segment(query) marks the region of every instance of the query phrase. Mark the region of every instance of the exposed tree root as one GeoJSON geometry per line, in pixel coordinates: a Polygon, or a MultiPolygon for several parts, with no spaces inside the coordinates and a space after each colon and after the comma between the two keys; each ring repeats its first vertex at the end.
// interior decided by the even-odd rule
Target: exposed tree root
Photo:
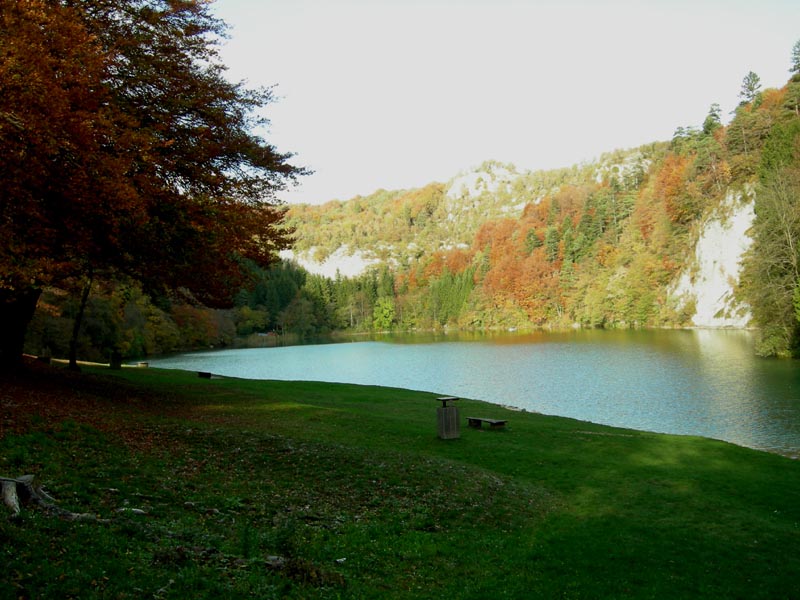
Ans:
{"type": "Polygon", "coordinates": [[[98,518],[90,513],[75,513],[62,508],[55,505],[55,499],[44,490],[42,484],[37,481],[34,475],[24,475],[17,478],[0,477],[3,503],[11,511],[13,516],[18,516],[21,512],[21,506],[36,506],[50,513],[71,521],[88,521],[106,523],[108,520],[98,518]]]}

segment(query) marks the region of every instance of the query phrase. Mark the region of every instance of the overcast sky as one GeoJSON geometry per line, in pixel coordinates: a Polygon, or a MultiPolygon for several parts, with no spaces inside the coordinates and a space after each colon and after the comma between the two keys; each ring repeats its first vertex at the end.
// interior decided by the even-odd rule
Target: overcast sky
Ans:
{"type": "Polygon", "coordinates": [[[763,87],[782,87],[788,79],[792,46],[800,37],[800,0],[531,1],[513,0],[216,0],[213,11],[232,28],[221,53],[232,80],[246,80],[250,86],[275,85],[277,100],[264,111],[272,123],[265,136],[279,151],[296,153],[295,163],[315,170],[298,188],[280,196],[285,201],[316,203],[370,194],[376,190],[408,188],[448,179],[489,159],[512,163],[524,171],[568,166],[595,158],[604,152],[670,138],[678,126],[701,125],[712,103],[720,103],[725,117],[736,106],[743,78],[751,69],[761,77],[763,87]]]}

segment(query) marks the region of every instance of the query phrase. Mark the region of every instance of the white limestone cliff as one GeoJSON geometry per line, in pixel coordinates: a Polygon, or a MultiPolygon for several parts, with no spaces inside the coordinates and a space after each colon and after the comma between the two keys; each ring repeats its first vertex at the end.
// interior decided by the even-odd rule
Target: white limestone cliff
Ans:
{"type": "Polygon", "coordinates": [[[734,289],[738,282],[742,257],[752,242],[748,233],[755,216],[752,194],[737,192],[729,192],[725,200],[719,208],[704,224],[694,252],[694,260],[689,262],[677,280],[671,295],[679,307],[684,307],[694,302],[695,312],[691,323],[697,327],[720,328],[745,328],[750,320],[749,308],[734,299],[734,289]]]}
{"type": "Polygon", "coordinates": [[[361,275],[371,266],[378,264],[379,260],[371,257],[359,249],[350,250],[347,245],[343,245],[327,257],[324,261],[320,262],[314,259],[314,247],[306,253],[296,253],[291,250],[285,250],[280,253],[281,258],[294,261],[310,273],[322,275],[331,279],[335,278],[337,273],[344,277],[355,277],[361,275]]]}

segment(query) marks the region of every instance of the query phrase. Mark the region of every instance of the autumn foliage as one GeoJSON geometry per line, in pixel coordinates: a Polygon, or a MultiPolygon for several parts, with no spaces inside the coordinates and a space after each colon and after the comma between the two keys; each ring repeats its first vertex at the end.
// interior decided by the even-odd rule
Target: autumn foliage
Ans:
{"type": "Polygon", "coordinates": [[[163,294],[182,287],[203,303],[219,305],[228,303],[243,281],[242,258],[266,264],[289,242],[273,194],[305,171],[289,164],[290,154],[281,154],[251,131],[263,121],[252,114],[272,99],[268,90],[250,90],[226,80],[214,46],[225,26],[211,16],[206,1],[87,0],[79,3],[56,0],[0,0],[0,204],[0,327],[13,332],[0,347],[0,362],[12,361],[19,355],[24,327],[42,288],[75,279],[124,273],[141,281],[149,291],[163,294]]]}
{"type": "MultiPolygon", "coordinates": [[[[133,0],[0,0],[0,327],[9,332],[0,343],[0,360],[13,358],[43,287],[49,308],[66,306],[51,286],[76,294],[94,277],[128,282],[136,297],[120,299],[112,284],[108,302],[95,302],[96,315],[117,311],[107,322],[122,323],[119,346],[132,354],[191,345],[227,344],[233,336],[293,331],[302,336],[335,329],[679,326],[691,323],[693,308],[674,299],[670,290],[692,256],[694,245],[707,217],[723,217],[729,198],[757,196],[756,241],[737,293],[754,307],[754,319],[766,330],[779,320],[767,352],[781,353],[800,339],[795,214],[800,108],[800,73],[781,90],[750,90],[725,126],[715,104],[700,127],[678,127],[672,140],[606,154],[595,163],[550,171],[520,173],[512,166],[489,161],[451,186],[435,182],[419,189],[386,191],[316,206],[296,205],[285,212],[274,200],[274,193],[305,172],[251,131],[263,123],[253,112],[271,101],[270,90],[250,90],[226,80],[213,43],[224,30],[203,1],[133,0]],[[311,276],[292,264],[267,267],[277,251],[289,245],[320,261],[336,252],[360,250],[379,265],[357,278],[311,276]],[[776,275],[774,256],[782,256],[789,247],[796,262],[776,275]],[[230,307],[235,295],[235,309],[223,314],[202,307],[230,307]],[[778,227],[776,218],[790,215],[790,225],[778,227]],[[157,336],[140,324],[152,319],[157,336]]],[[[37,320],[39,339],[47,339],[47,327],[37,320]]]]}

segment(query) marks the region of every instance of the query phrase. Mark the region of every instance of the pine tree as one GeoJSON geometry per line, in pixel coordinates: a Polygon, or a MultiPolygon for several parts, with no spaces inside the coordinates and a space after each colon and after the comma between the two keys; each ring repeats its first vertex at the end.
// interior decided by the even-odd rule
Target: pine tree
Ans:
{"type": "Polygon", "coordinates": [[[750,71],[743,80],[739,96],[742,100],[742,104],[751,103],[759,96],[761,86],[760,77],[752,71],[750,71]]]}
{"type": "Polygon", "coordinates": [[[791,65],[790,72],[796,75],[800,75],[800,39],[794,45],[792,50],[791,57],[791,65]]]}

